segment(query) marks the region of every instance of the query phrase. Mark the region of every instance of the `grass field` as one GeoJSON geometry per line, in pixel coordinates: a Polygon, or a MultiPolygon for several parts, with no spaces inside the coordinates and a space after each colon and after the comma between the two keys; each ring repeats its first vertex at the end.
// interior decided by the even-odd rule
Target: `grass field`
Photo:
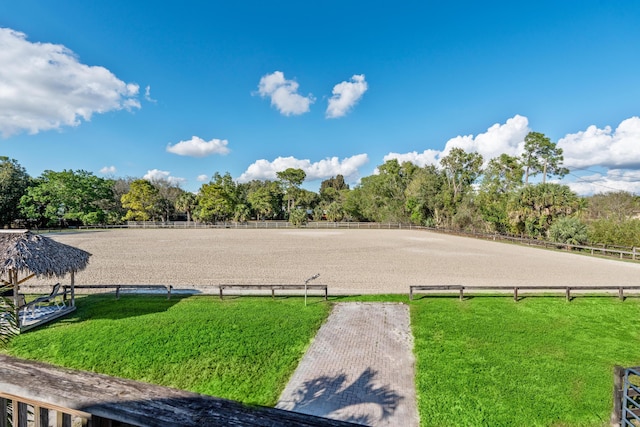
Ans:
{"type": "Polygon", "coordinates": [[[260,405],[274,405],[291,374],[329,311],[329,305],[319,302],[321,298],[310,298],[306,308],[301,299],[228,298],[223,301],[211,296],[173,297],[169,302],[164,296],[128,295],[116,301],[112,294],[82,297],[77,300],[77,311],[70,316],[51,325],[20,335],[13,340],[8,353],[19,357],[40,360],[58,365],[169,386],[260,405]]]}
{"type": "Polygon", "coordinates": [[[417,300],[411,307],[417,369],[416,383],[422,426],[462,425],[467,426],[607,426],[612,406],[613,364],[637,365],[640,360],[639,331],[636,326],[640,313],[640,301],[631,298],[623,302],[613,298],[580,297],[568,303],[562,298],[529,297],[515,303],[508,297],[477,297],[465,301],[449,298],[417,300]]]}
{"type": "MultiPolygon", "coordinates": [[[[640,359],[639,332],[634,323],[640,316],[640,299],[630,298],[623,302],[611,297],[579,297],[568,303],[562,297],[526,297],[515,304],[510,297],[476,297],[461,301],[454,297],[425,297],[411,302],[412,327],[415,341],[417,393],[422,426],[530,426],[599,426],[607,424],[611,409],[612,365],[636,365],[640,359]]],[[[273,405],[316,332],[330,311],[331,304],[314,297],[305,309],[302,298],[239,297],[220,300],[212,296],[175,297],[169,302],[162,296],[126,295],[116,302],[112,294],[78,298],[78,312],[49,326],[23,334],[13,341],[7,352],[19,357],[36,359],[73,368],[88,370],[170,386],[261,405],[273,405]]],[[[364,301],[406,301],[406,296],[389,295],[334,298],[333,302],[364,301]]]]}

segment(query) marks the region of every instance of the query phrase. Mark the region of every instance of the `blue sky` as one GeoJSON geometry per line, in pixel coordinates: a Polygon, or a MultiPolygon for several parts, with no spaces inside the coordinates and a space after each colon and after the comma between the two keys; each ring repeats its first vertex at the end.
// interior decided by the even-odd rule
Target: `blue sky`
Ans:
{"type": "Polygon", "coordinates": [[[572,173],[561,181],[582,194],[622,189],[640,193],[640,1],[431,1],[413,2],[119,1],[39,1],[0,2],[0,154],[17,159],[33,177],[45,170],[84,169],[99,176],[165,178],[178,182],[184,189],[195,191],[216,172],[228,172],[239,181],[274,178],[276,170],[301,166],[308,174],[307,188],[317,189],[321,180],[341,173],[353,184],[388,159],[396,158],[422,165],[436,162],[454,146],[482,153],[486,160],[503,152],[519,155],[527,131],[543,132],[562,147],[572,173]]]}

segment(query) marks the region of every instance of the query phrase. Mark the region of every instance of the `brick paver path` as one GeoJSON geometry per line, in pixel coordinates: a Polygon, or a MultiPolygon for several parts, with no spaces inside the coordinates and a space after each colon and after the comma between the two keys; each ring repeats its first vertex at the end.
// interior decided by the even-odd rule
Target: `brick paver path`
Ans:
{"type": "Polygon", "coordinates": [[[414,373],[413,340],[410,329],[408,305],[385,303],[338,303],[334,308],[326,323],[322,326],[300,364],[280,397],[277,407],[284,409],[372,426],[419,426],[415,394],[414,373]]]}

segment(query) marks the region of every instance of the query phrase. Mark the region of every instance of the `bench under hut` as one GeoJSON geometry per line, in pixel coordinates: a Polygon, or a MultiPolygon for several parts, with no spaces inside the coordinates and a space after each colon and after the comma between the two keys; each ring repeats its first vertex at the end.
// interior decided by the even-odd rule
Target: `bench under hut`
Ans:
{"type": "Polygon", "coordinates": [[[34,234],[27,230],[0,230],[0,279],[3,285],[10,287],[10,296],[13,300],[14,319],[22,332],[65,315],[75,310],[75,296],[74,289],[75,273],[86,268],[91,254],[83,250],[56,241],[45,236],[34,234]],[[70,275],[69,298],[66,290],[60,291],[62,287],[58,285],[53,288],[51,294],[37,298],[27,305],[20,293],[20,285],[33,277],[44,278],[63,278],[70,275]],[[56,298],[60,298],[54,305],[45,310],[45,303],[53,302],[56,298]]]}

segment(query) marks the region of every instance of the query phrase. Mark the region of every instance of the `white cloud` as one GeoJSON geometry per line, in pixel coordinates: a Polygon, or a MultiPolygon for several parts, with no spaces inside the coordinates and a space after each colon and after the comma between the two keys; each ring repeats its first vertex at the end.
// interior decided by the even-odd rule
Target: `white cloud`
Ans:
{"type": "Polygon", "coordinates": [[[338,118],[347,114],[357,103],[368,89],[368,86],[364,74],[359,75],[354,75],[351,77],[351,81],[344,81],[335,85],[332,91],[332,97],[329,99],[326,114],[326,118],[338,118]]]}
{"type": "Polygon", "coordinates": [[[391,152],[383,157],[384,162],[393,159],[397,159],[399,163],[410,162],[420,167],[423,167],[430,164],[433,165],[437,165],[438,161],[437,157],[442,153],[437,150],[427,149],[422,153],[418,153],[415,151],[403,154],[391,152]]]}
{"type": "Polygon", "coordinates": [[[106,175],[112,175],[116,173],[116,167],[112,165],[113,166],[106,166],[101,169],[100,168],[100,173],[106,175]]]}
{"type": "Polygon", "coordinates": [[[401,162],[408,161],[422,167],[428,164],[438,164],[440,159],[445,156],[455,147],[461,148],[468,152],[477,152],[482,155],[486,164],[491,159],[499,156],[504,153],[515,156],[521,155],[524,145],[524,138],[530,130],[527,117],[516,115],[502,124],[497,123],[488,128],[486,132],[475,135],[457,136],[448,140],[442,151],[429,149],[423,152],[395,153],[391,152],[384,156],[384,160],[397,159],[401,162]]]}
{"type": "Polygon", "coordinates": [[[622,121],[614,131],[610,126],[600,129],[593,125],[589,126],[586,130],[567,135],[558,141],[558,147],[563,148],[564,164],[570,168],[586,168],[598,165],[610,168],[640,168],[640,117],[632,117],[622,121]]]}
{"type": "Polygon", "coordinates": [[[263,76],[260,80],[258,87],[258,92],[263,98],[268,96],[271,100],[271,105],[276,107],[280,113],[286,116],[293,115],[299,115],[310,111],[310,106],[315,100],[310,93],[306,98],[297,93],[299,85],[296,81],[285,79],[283,72],[279,71],[275,71],[274,73],[263,76]]]}
{"type": "Polygon", "coordinates": [[[166,181],[171,184],[180,186],[188,181],[184,178],[171,176],[170,171],[164,171],[156,169],[152,169],[147,171],[147,173],[143,177],[143,179],[153,182],[156,181],[166,181]]]}
{"type": "Polygon", "coordinates": [[[267,180],[273,180],[277,179],[276,172],[282,171],[288,168],[298,168],[304,170],[306,174],[306,180],[311,181],[330,178],[339,174],[343,175],[348,182],[354,182],[359,178],[358,173],[358,169],[369,161],[367,154],[360,154],[340,160],[338,157],[327,158],[314,163],[307,159],[297,159],[293,157],[279,157],[271,162],[264,159],[258,160],[249,166],[245,172],[238,179],[239,182],[248,182],[254,179],[267,180]]]}
{"type": "Polygon", "coordinates": [[[613,169],[606,171],[606,175],[599,173],[579,177],[576,181],[566,184],[575,192],[582,195],[590,195],[598,193],[603,193],[615,191],[628,191],[636,194],[640,193],[640,171],[636,170],[630,170],[613,169]]]}
{"type": "Polygon", "coordinates": [[[181,141],[174,145],[168,144],[166,150],[167,151],[181,156],[204,157],[215,154],[219,154],[223,155],[228,154],[230,150],[227,148],[228,142],[227,140],[213,139],[209,141],[206,141],[194,135],[191,140],[181,141]]]}
{"type": "Polygon", "coordinates": [[[115,110],[140,108],[140,103],[138,99],[139,85],[122,82],[112,73],[104,67],[87,65],[80,63],[74,53],[64,46],[48,43],[34,43],[27,41],[25,34],[8,28],[0,28],[0,132],[5,138],[24,131],[34,134],[44,130],[58,129],[63,126],[78,126],[82,120],[89,121],[94,113],[103,113],[115,110]]]}
{"type": "Polygon", "coordinates": [[[151,97],[151,88],[148,84],[145,89],[145,93],[144,96],[147,101],[154,103],[158,102],[157,101],[151,97]]]}
{"type": "Polygon", "coordinates": [[[461,148],[468,152],[477,152],[482,155],[486,163],[491,159],[499,156],[504,153],[514,156],[518,156],[522,153],[524,146],[524,139],[531,130],[528,126],[528,121],[527,117],[517,115],[509,119],[503,124],[497,123],[488,128],[486,132],[475,135],[458,136],[447,141],[441,156],[446,156],[452,148],[456,147],[461,148]]]}
{"type": "Polygon", "coordinates": [[[202,175],[198,175],[196,179],[199,182],[207,182],[209,180],[209,176],[205,174],[200,174],[202,175]]]}

